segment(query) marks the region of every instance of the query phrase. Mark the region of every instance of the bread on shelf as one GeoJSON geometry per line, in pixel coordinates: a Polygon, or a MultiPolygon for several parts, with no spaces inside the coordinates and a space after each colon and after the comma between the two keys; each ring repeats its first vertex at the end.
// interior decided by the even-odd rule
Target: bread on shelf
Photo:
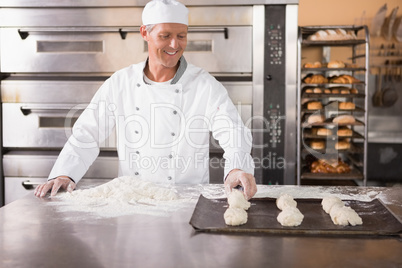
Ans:
{"type": "Polygon", "coordinates": [[[334,60],[329,62],[328,61],[327,68],[345,68],[345,63],[341,61],[337,60],[334,60]]]}
{"type": "Polygon", "coordinates": [[[321,68],[322,66],[321,62],[315,61],[317,62],[308,62],[303,65],[304,68],[321,68]]]}
{"type": "Polygon", "coordinates": [[[349,115],[339,115],[335,117],[334,117],[332,121],[333,123],[342,124],[352,124],[356,122],[355,118],[353,117],[355,116],[349,115]]]}
{"type": "Polygon", "coordinates": [[[327,78],[320,74],[312,74],[314,75],[309,75],[303,79],[304,83],[311,84],[319,84],[328,83],[328,79],[327,78]]]}
{"type": "Polygon", "coordinates": [[[344,128],[339,128],[337,131],[337,136],[342,137],[351,137],[353,135],[353,131],[350,129],[346,127],[342,127],[344,128]]]}
{"type": "Polygon", "coordinates": [[[316,131],[316,135],[319,136],[330,136],[332,135],[332,131],[331,129],[323,128],[318,128],[316,131]]]}
{"type": "Polygon", "coordinates": [[[327,41],[346,40],[354,40],[356,39],[356,35],[353,31],[349,31],[339,28],[335,29],[320,30],[311,35],[307,37],[307,40],[314,41],[327,41]]]}
{"type": "Polygon", "coordinates": [[[310,110],[319,110],[323,108],[322,103],[318,101],[311,101],[313,102],[308,102],[307,105],[307,109],[310,110]]]}
{"type": "Polygon", "coordinates": [[[335,148],[337,150],[345,150],[350,149],[350,142],[349,142],[345,140],[341,140],[337,142],[336,141],[335,148]]]}
{"type": "Polygon", "coordinates": [[[328,160],[324,159],[320,159],[311,163],[310,167],[310,171],[313,173],[317,173],[326,174],[330,173],[331,174],[336,174],[349,173],[351,170],[348,164],[342,161],[343,160],[331,159],[328,160]]]}
{"type": "Polygon", "coordinates": [[[307,122],[310,124],[321,123],[325,121],[325,117],[322,115],[313,114],[308,117],[307,122]]]}
{"type": "Polygon", "coordinates": [[[341,110],[355,110],[355,104],[352,102],[339,102],[338,105],[338,109],[341,110]]]}
{"type": "Polygon", "coordinates": [[[315,150],[321,150],[325,149],[325,142],[322,140],[314,140],[310,141],[310,147],[315,150]]]}
{"type": "Polygon", "coordinates": [[[330,84],[331,83],[344,84],[348,84],[357,83],[361,81],[357,79],[352,76],[348,75],[341,75],[339,76],[333,77],[329,79],[330,84]]]}

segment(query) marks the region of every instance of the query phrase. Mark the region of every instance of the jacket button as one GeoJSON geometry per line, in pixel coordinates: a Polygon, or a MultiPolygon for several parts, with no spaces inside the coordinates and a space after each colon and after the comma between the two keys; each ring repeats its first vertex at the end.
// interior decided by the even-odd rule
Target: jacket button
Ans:
{"type": "Polygon", "coordinates": [[[173,155],[170,154],[168,157],[171,159],[173,158],[173,155]]]}
{"type": "Polygon", "coordinates": [[[173,114],[175,114],[176,116],[177,112],[176,109],[175,111],[174,109],[173,114]]]}
{"type": "Polygon", "coordinates": [[[172,177],[170,176],[167,177],[168,180],[172,180],[172,177]]]}
{"type": "Polygon", "coordinates": [[[135,134],[139,134],[139,133],[136,129],[135,134]]]}
{"type": "Polygon", "coordinates": [[[175,136],[175,132],[174,134],[172,131],[171,136],[175,136]]]}
{"type": "Polygon", "coordinates": [[[136,110],[139,111],[141,109],[138,107],[136,107],[136,110]]]}
{"type": "Polygon", "coordinates": [[[134,152],[137,154],[140,154],[140,152],[138,151],[134,152]]]}
{"type": "Polygon", "coordinates": [[[136,86],[139,87],[140,87],[140,84],[138,82],[136,86]]]}
{"type": "Polygon", "coordinates": [[[137,176],[140,174],[137,172],[133,173],[137,176]]]}
{"type": "Polygon", "coordinates": [[[180,93],[180,90],[178,89],[175,90],[176,93],[180,93]]]}

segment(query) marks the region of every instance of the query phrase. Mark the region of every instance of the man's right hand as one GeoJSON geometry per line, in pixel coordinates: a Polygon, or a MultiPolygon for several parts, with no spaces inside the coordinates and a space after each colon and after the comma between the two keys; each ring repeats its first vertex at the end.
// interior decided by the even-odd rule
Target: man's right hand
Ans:
{"type": "Polygon", "coordinates": [[[35,190],[34,194],[38,197],[44,197],[49,190],[51,190],[51,196],[55,196],[59,189],[61,188],[69,192],[71,192],[75,189],[76,185],[69,177],[64,176],[60,176],[55,179],[47,181],[45,184],[38,185],[35,190]]]}

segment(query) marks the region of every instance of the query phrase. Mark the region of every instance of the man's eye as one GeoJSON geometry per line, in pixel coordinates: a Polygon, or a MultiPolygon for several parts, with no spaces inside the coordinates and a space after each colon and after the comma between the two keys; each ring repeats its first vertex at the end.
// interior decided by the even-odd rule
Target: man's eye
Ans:
{"type": "Polygon", "coordinates": [[[169,38],[169,35],[163,35],[161,36],[164,40],[165,39],[169,38]]]}

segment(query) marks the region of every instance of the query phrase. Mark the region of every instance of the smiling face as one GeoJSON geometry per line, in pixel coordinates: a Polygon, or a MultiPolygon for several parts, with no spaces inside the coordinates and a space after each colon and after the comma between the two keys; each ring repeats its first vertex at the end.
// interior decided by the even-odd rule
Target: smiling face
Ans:
{"type": "Polygon", "coordinates": [[[141,35],[148,44],[149,61],[151,72],[156,69],[158,72],[172,70],[176,71],[177,64],[185,49],[187,44],[187,33],[188,29],[187,25],[176,23],[161,23],[154,26],[151,32],[147,32],[144,25],[141,28],[141,35]]]}

